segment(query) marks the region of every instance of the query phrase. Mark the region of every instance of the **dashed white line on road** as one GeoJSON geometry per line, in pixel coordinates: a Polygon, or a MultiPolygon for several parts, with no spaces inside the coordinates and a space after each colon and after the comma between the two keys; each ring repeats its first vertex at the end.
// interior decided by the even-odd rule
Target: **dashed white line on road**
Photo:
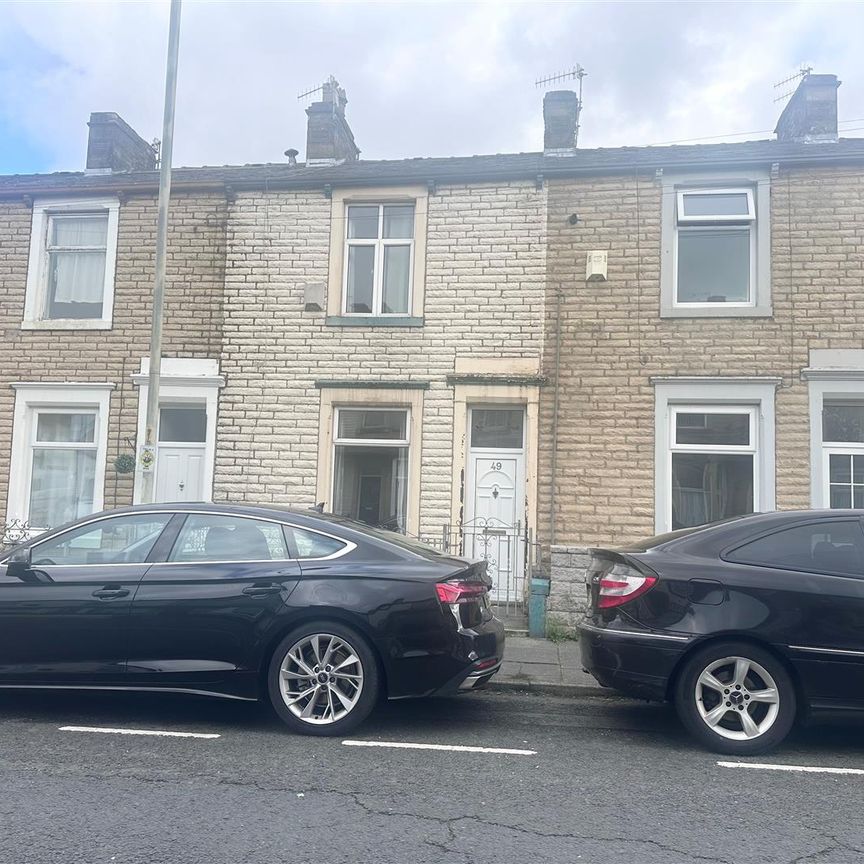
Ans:
{"type": "Polygon", "coordinates": [[[716,764],[721,767],[728,768],[745,768],[761,770],[779,771],[809,773],[821,773],[845,775],[864,775],[864,769],[823,767],[815,766],[803,766],[763,763],[749,763],[718,761],[716,764]]]}
{"type": "Polygon", "coordinates": [[[346,746],[361,747],[371,747],[401,749],[445,751],[526,756],[536,755],[536,751],[524,749],[501,748],[461,745],[451,745],[405,742],[392,742],[357,740],[343,740],[342,744],[346,746]]]}
{"type": "Polygon", "coordinates": [[[128,735],[206,739],[212,740],[220,738],[220,734],[170,731],[160,730],[149,730],[103,727],[73,726],[61,726],[58,731],[71,732],[83,732],[128,735]]]}

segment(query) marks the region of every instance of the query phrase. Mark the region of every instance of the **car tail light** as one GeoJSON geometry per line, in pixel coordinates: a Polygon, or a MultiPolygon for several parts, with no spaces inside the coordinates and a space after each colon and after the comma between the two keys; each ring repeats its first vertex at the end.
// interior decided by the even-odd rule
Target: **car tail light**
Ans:
{"type": "Polygon", "coordinates": [[[462,604],[475,601],[484,596],[489,590],[487,584],[480,582],[452,581],[436,583],[436,592],[440,602],[447,605],[462,604]]]}
{"type": "Polygon", "coordinates": [[[594,576],[598,588],[597,603],[597,609],[611,608],[623,605],[644,594],[654,586],[658,580],[657,576],[644,573],[625,563],[617,562],[609,569],[605,569],[594,576]]]}

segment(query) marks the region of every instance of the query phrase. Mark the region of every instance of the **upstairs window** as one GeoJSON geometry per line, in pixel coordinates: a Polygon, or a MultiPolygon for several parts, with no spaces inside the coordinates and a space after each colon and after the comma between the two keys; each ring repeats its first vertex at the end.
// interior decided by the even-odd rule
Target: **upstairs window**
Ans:
{"type": "Polygon", "coordinates": [[[109,328],[111,323],[119,203],[114,199],[82,201],[45,202],[34,204],[24,326],[51,329],[70,329],[109,328]]]}
{"type": "Polygon", "coordinates": [[[413,203],[373,204],[351,204],[346,207],[346,241],[344,265],[343,315],[409,315],[411,310],[415,207],[413,203]]]}
{"type": "Polygon", "coordinates": [[[732,304],[751,307],[755,302],[754,287],[756,283],[756,214],[753,190],[746,188],[732,189],[695,189],[678,191],[676,206],[676,242],[675,303],[680,306],[691,304],[732,304]]]}

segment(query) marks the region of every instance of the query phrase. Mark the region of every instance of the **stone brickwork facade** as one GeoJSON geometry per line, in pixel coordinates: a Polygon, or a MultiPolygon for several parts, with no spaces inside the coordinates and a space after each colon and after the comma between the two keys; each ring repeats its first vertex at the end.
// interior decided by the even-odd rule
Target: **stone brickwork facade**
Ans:
{"type": "MultiPolygon", "coordinates": [[[[139,368],[141,358],[148,354],[156,227],[156,197],[133,197],[120,203],[113,319],[111,330],[66,330],[22,329],[31,231],[31,207],[20,199],[0,201],[0,511],[5,512],[10,466],[15,382],[91,382],[115,384],[111,396],[104,498],[106,507],[132,504],[133,474],[117,474],[111,466],[116,455],[133,452],[128,442],[137,438],[138,390],[131,377],[139,368]]],[[[222,312],[225,255],[226,203],[223,195],[178,196],[171,204],[164,333],[164,356],[219,358],[221,350],[222,312]]]]}
{"type": "Polygon", "coordinates": [[[781,508],[811,507],[810,423],[807,381],[801,379],[812,349],[861,349],[864,324],[864,171],[833,166],[787,169],[781,164],[770,179],[772,316],[768,318],[660,318],[661,223],[661,184],[646,174],[549,182],[546,375],[551,383],[559,376],[558,431],[553,430],[554,386],[544,388],[541,439],[557,442],[555,498],[553,505],[553,447],[541,449],[541,525],[549,526],[549,539],[568,548],[553,553],[551,609],[565,614],[573,594],[583,592],[584,546],[620,544],[655,533],[655,383],[658,378],[688,376],[776,378],[776,507],[781,508]],[[584,282],[585,255],[592,250],[608,250],[608,282],[584,282]],[[556,336],[560,333],[560,368],[554,366],[556,336]],[[580,214],[577,226],[567,220],[573,212],[580,214]]]}
{"type": "Polygon", "coordinates": [[[342,224],[331,224],[331,203],[320,191],[241,194],[231,208],[225,283],[225,320],[222,370],[228,383],[221,394],[215,496],[310,505],[316,502],[320,423],[321,381],[428,385],[423,394],[421,456],[420,532],[437,533],[450,521],[453,484],[461,469],[453,460],[454,391],[447,378],[454,374],[457,358],[533,358],[539,367],[543,344],[546,194],[532,183],[517,183],[440,186],[427,200],[425,297],[422,326],[394,327],[328,325],[325,311],[304,312],[304,286],[329,282],[330,231],[343,231],[342,224]]]}

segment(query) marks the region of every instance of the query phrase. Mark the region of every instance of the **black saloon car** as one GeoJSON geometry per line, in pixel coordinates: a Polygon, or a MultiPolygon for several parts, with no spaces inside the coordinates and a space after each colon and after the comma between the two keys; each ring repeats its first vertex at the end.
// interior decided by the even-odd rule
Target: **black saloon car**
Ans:
{"type": "Polygon", "coordinates": [[[499,669],[504,647],[503,627],[489,609],[486,563],[448,556],[402,536],[312,512],[272,507],[170,504],[127,508],[93,515],[22,544],[0,558],[0,688],[64,688],[174,691],[250,700],[268,698],[287,725],[296,731],[319,735],[342,734],[361,723],[382,695],[398,698],[445,694],[482,685],[499,669]]]}
{"type": "Polygon", "coordinates": [[[588,577],[589,610],[579,629],[584,666],[601,684],[643,699],[673,701],[685,726],[699,741],[719,752],[740,755],[762,753],[782,741],[797,718],[822,712],[845,713],[864,710],[864,511],[824,510],[759,514],[668,534],[619,550],[594,549],[588,577]]]}

